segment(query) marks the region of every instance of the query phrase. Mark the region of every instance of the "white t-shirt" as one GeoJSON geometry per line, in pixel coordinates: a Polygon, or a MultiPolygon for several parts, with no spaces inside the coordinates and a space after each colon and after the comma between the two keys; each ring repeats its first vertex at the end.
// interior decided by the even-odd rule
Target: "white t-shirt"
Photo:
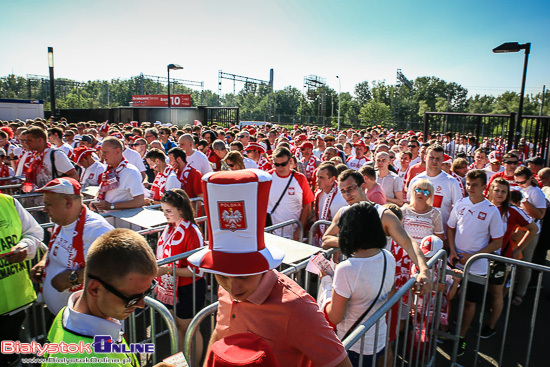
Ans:
{"type": "Polygon", "coordinates": [[[420,163],[421,158],[419,157],[421,156],[417,156],[417,157],[411,160],[409,164],[409,168],[418,163],[420,163]]]}
{"type": "MultiPolygon", "coordinates": [[[[43,186],[53,179],[51,159],[51,155],[54,150],[50,148],[46,148],[46,153],[43,160],[43,169],[36,173],[36,183],[39,188],[43,186]]],[[[75,168],[65,153],[61,151],[55,151],[54,155],[54,160],[56,169],[59,174],[65,173],[75,168]]]]}
{"type": "MultiPolygon", "coordinates": [[[[476,253],[489,244],[490,241],[503,237],[506,229],[503,224],[500,212],[497,207],[492,204],[486,199],[476,204],[472,203],[469,196],[458,201],[451,212],[448,222],[448,227],[456,230],[455,241],[455,245],[457,253],[476,253]]],[[[487,259],[481,259],[472,264],[470,269],[471,273],[479,275],[485,275],[487,271],[487,259]]],[[[463,265],[457,262],[457,267],[463,269],[463,265]]]]}
{"type": "Polygon", "coordinates": [[[487,183],[493,175],[500,172],[504,171],[504,167],[502,166],[501,165],[499,171],[495,172],[491,169],[491,165],[489,164],[488,166],[484,168],[485,173],[486,171],[487,177],[487,183]]]}
{"type": "Polygon", "coordinates": [[[370,161],[370,160],[365,157],[365,156],[360,159],[354,156],[351,156],[347,161],[347,166],[351,169],[358,170],[365,164],[370,161]]]}
{"type": "Polygon", "coordinates": [[[105,171],[106,167],[98,161],[97,161],[83,171],[80,178],[80,182],[82,186],[98,186],[99,184],[98,180],[101,174],[105,171]]]}
{"type": "Polygon", "coordinates": [[[377,183],[381,185],[387,197],[392,199],[396,199],[395,192],[403,192],[403,181],[396,173],[389,171],[385,177],[380,177],[378,174],[376,179],[377,183]]]}
{"type": "MultiPolygon", "coordinates": [[[[527,196],[528,200],[535,208],[540,209],[547,208],[546,198],[542,190],[537,186],[530,186],[525,189],[520,190],[527,196]]],[[[540,220],[535,220],[536,225],[537,223],[538,230],[537,234],[541,233],[540,232],[541,228],[540,220]]]]}
{"type": "MultiPolygon", "coordinates": [[[[343,338],[349,329],[374,301],[384,278],[384,283],[378,301],[363,320],[367,320],[387,299],[394,284],[395,272],[395,259],[388,251],[384,250],[374,256],[366,258],[349,258],[336,266],[332,288],[339,295],[349,299],[343,320],[337,326],[337,333],[339,338],[343,338]],[[386,256],[386,272],[384,277],[384,260],[386,256]]],[[[365,335],[363,354],[372,356],[373,351],[376,327],[372,327],[365,335]]],[[[386,319],[382,316],[379,326],[376,353],[384,347],[386,339],[386,319]]],[[[349,349],[360,354],[361,343],[356,343],[349,349]]]]}
{"type": "Polygon", "coordinates": [[[257,163],[253,160],[249,158],[244,157],[243,159],[245,168],[248,169],[258,169],[258,167],[257,163]]]}
{"type": "Polygon", "coordinates": [[[141,174],[136,167],[129,163],[119,174],[119,187],[108,191],[105,194],[105,200],[110,203],[124,202],[131,200],[135,197],[144,194],[143,187],[141,181],[141,174]]]}
{"type": "MultiPolygon", "coordinates": [[[[72,292],[68,289],[62,292],[58,292],[51,284],[51,280],[58,274],[69,269],[73,270],[77,268],[73,262],[76,254],[72,245],[73,237],[77,220],[72,223],[62,227],[51,248],[48,254],[49,263],[46,269],[46,276],[43,283],[43,293],[44,299],[48,308],[53,314],[57,314],[67,303],[67,301],[72,292]]],[[[91,244],[100,236],[114,228],[100,215],[90,210],[87,210],[86,219],[83,235],[83,249],[85,258],[91,244]]]]}
{"type": "Polygon", "coordinates": [[[59,149],[57,150],[62,150],[68,157],[71,154],[74,148],[70,145],[66,143],[64,143],[60,146],[55,148],[59,149]]]}
{"type": "MultiPolygon", "coordinates": [[[[299,172],[295,172],[291,182],[276,209],[271,215],[273,224],[279,223],[293,219],[299,219],[304,205],[309,204],[313,201],[313,196],[306,177],[299,172]]],[[[269,172],[272,176],[272,183],[269,194],[269,198],[267,212],[271,213],[273,208],[281,196],[289,180],[290,176],[282,177],[279,176],[274,169],[269,172]]],[[[274,234],[288,238],[292,238],[294,231],[298,225],[293,225],[288,227],[274,231],[274,234]]]]}
{"type": "Polygon", "coordinates": [[[199,171],[203,175],[213,171],[212,167],[205,154],[197,150],[193,150],[194,153],[191,155],[187,155],[186,160],[189,165],[199,171]]]}
{"type": "MultiPolygon", "coordinates": [[[[334,218],[339,209],[343,207],[348,205],[346,201],[338,189],[331,204],[329,209],[330,213],[330,218],[334,218]]],[[[323,191],[319,195],[319,212],[318,214],[320,219],[326,201],[329,195],[323,191]]]]}
{"type": "Polygon", "coordinates": [[[135,166],[139,171],[140,172],[144,172],[147,170],[146,169],[144,165],[143,160],[138,152],[134,150],[127,148],[126,148],[123,153],[124,158],[131,164],[135,166]]]}
{"type": "Polygon", "coordinates": [[[454,204],[463,197],[460,185],[456,179],[452,176],[443,171],[439,175],[432,177],[428,176],[427,172],[424,172],[416,176],[411,180],[407,194],[407,198],[410,203],[411,192],[413,185],[417,180],[424,179],[428,179],[434,187],[434,193],[433,204],[432,206],[440,209],[444,226],[444,234],[445,234],[446,225],[451,211],[454,204]]]}
{"type": "Polygon", "coordinates": [[[315,150],[314,148],[312,152],[318,159],[322,159],[321,158],[324,152],[324,150],[322,150],[322,151],[316,148],[315,150]]]}

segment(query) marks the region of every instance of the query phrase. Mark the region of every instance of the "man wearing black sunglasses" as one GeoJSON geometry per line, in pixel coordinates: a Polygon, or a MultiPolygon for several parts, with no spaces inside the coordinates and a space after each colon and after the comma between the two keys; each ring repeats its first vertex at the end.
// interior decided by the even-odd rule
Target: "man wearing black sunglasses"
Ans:
{"type": "MultiPolygon", "coordinates": [[[[106,335],[111,337],[113,342],[127,344],[123,334],[121,320],[128,318],[136,309],[145,307],[144,298],[152,294],[156,285],[155,278],[158,270],[155,257],[150,247],[142,236],[128,229],[116,229],[99,237],[91,246],[86,259],[86,269],[83,290],[74,293],[69,299],[67,306],[60,311],[53,323],[48,335],[48,341],[52,343],[77,343],[81,342],[93,344],[95,335],[106,335]]],[[[75,358],[107,357],[130,361],[127,365],[139,366],[139,362],[133,353],[96,354],[92,353],[70,354],[75,358]]],[[[46,356],[62,358],[67,356],[60,353],[46,356]]]]}

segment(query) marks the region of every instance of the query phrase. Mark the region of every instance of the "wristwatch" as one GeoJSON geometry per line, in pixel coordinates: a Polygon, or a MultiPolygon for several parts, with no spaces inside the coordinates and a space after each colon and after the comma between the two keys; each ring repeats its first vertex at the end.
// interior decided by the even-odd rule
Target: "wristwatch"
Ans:
{"type": "Polygon", "coordinates": [[[115,203],[111,203],[110,205],[110,209],[113,210],[115,210],[115,203]]]}
{"type": "Polygon", "coordinates": [[[69,282],[74,286],[78,285],[80,284],[78,280],[78,275],[77,270],[74,270],[70,272],[69,277],[69,282]]]}

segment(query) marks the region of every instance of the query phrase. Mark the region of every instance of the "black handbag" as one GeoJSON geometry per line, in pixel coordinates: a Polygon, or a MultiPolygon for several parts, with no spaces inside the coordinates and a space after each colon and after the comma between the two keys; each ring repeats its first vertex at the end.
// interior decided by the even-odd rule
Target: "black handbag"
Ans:
{"type": "Polygon", "coordinates": [[[271,216],[272,214],[276,209],[279,205],[288,188],[293,177],[295,172],[293,169],[288,182],[286,186],[277,202],[272,209],[271,212],[266,214],[266,216],[265,227],[269,227],[273,225],[272,217],[271,216]]]}

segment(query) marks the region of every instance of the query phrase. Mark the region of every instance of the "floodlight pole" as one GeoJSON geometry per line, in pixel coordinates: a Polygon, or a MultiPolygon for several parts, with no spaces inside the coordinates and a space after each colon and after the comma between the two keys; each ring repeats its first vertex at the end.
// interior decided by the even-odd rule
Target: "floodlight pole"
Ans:
{"type": "Polygon", "coordinates": [[[169,112],[171,107],[170,92],[170,70],[179,70],[184,68],[181,65],[177,64],[169,64],[167,67],[167,76],[168,86],[167,90],[168,98],[168,106],[169,112]]]}
{"type": "Polygon", "coordinates": [[[48,47],[48,62],[49,68],[50,90],[50,95],[51,111],[51,115],[55,118],[56,113],[55,102],[55,90],[54,69],[53,48],[54,47],[48,47]]]}
{"type": "Polygon", "coordinates": [[[521,89],[520,93],[519,108],[517,119],[516,131],[515,142],[515,148],[517,149],[519,143],[522,125],[522,117],[524,98],[524,94],[526,78],[526,75],[531,43],[527,43],[520,46],[524,46],[524,61],[522,79],[521,89]]]}
{"type": "Polygon", "coordinates": [[[339,82],[339,86],[338,103],[338,131],[340,131],[340,116],[341,98],[341,80],[337,74],[336,78],[337,78],[339,82]]]}

